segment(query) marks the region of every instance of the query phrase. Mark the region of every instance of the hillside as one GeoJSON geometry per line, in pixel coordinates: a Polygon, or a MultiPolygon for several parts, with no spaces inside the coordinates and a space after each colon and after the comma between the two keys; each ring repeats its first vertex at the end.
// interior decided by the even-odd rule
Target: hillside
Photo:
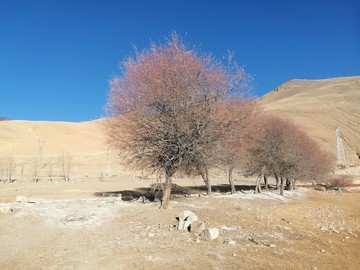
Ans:
{"type": "Polygon", "coordinates": [[[105,141],[105,133],[102,124],[103,120],[76,123],[66,122],[30,121],[11,120],[11,121],[0,121],[0,180],[12,178],[28,180],[33,179],[63,179],[66,174],[71,178],[98,178],[111,173],[115,173],[115,162],[114,154],[109,151],[105,141]],[[111,163],[113,163],[113,169],[111,172],[111,163]]]}
{"type": "Polygon", "coordinates": [[[360,76],[352,77],[336,78],[321,80],[290,80],[259,99],[265,111],[292,120],[301,127],[312,137],[321,144],[324,149],[335,156],[336,152],[336,140],[335,129],[339,125],[343,138],[345,147],[348,157],[349,164],[359,164],[360,162],[356,153],[360,151],[360,76]]]}
{"type": "Polygon", "coordinates": [[[65,153],[70,153],[101,152],[107,150],[104,143],[105,135],[102,129],[100,120],[96,121],[83,122],[79,123],[64,122],[30,121],[12,120],[10,121],[4,121],[0,122],[0,135],[1,155],[37,155],[40,150],[39,143],[43,144],[42,149],[44,155],[59,155],[65,153]]]}

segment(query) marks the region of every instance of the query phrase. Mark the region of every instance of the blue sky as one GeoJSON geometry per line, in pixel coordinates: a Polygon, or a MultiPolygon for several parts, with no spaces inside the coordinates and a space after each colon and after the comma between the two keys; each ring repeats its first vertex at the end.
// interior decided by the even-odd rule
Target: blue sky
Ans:
{"type": "Polygon", "coordinates": [[[141,49],[149,46],[150,41],[162,41],[170,32],[175,31],[183,37],[187,43],[198,45],[201,51],[210,52],[220,58],[229,50],[235,52],[237,62],[245,67],[246,71],[254,75],[253,89],[255,95],[260,96],[291,79],[318,79],[334,77],[360,75],[360,0],[342,0],[262,1],[192,0],[177,1],[167,0],[131,1],[27,0],[0,0],[0,116],[26,120],[70,121],[85,121],[99,118],[105,116],[104,107],[106,102],[109,80],[118,73],[118,63],[131,54],[134,45],[141,49]]]}

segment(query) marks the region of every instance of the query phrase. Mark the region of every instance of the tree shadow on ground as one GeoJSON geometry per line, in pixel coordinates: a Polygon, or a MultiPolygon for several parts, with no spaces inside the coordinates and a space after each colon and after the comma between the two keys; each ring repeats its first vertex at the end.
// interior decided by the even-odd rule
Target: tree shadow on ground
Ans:
{"type": "MultiPolygon", "coordinates": [[[[139,200],[140,197],[144,202],[145,198],[152,202],[158,200],[162,200],[163,194],[162,190],[162,186],[158,184],[155,184],[148,187],[143,187],[137,188],[133,190],[123,190],[113,191],[97,192],[93,195],[100,197],[121,197],[123,201],[130,201],[139,200]]],[[[171,196],[174,197],[184,197],[189,196],[193,194],[199,194],[199,195],[207,193],[207,188],[205,185],[199,186],[181,186],[174,184],[172,185],[171,196]]],[[[211,190],[215,193],[228,193],[231,191],[230,186],[226,184],[220,185],[213,185],[211,190]]],[[[235,187],[237,191],[247,191],[256,189],[254,185],[236,185],[235,187]]]]}

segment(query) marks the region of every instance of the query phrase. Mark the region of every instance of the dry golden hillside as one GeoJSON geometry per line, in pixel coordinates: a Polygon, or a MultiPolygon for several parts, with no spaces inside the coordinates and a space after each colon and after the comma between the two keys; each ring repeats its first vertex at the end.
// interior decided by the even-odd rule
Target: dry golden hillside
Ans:
{"type": "Polygon", "coordinates": [[[107,150],[104,142],[105,135],[101,125],[101,120],[77,123],[65,122],[29,121],[28,121],[13,120],[9,121],[0,121],[0,144],[1,146],[0,155],[36,155],[39,153],[40,143],[42,146],[43,155],[57,155],[65,153],[75,153],[77,154],[89,152],[101,152],[107,150]]]}
{"type": "Polygon", "coordinates": [[[85,177],[96,178],[115,173],[110,169],[115,166],[114,154],[109,151],[105,139],[105,132],[101,120],[77,123],[63,122],[29,121],[12,120],[10,121],[0,121],[0,179],[5,180],[10,178],[27,180],[38,179],[60,179],[68,175],[69,178],[83,178],[85,177]]]}
{"type": "Polygon", "coordinates": [[[360,151],[360,76],[352,77],[336,78],[320,80],[292,80],[285,83],[261,98],[260,102],[263,106],[265,111],[292,120],[301,127],[312,137],[319,142],[324,149],[336,156],[336,138],[335,129],[339,125],[343,138],[346,153],[350,164],[359,164],[360,161],[355,153],[360,151]]]}

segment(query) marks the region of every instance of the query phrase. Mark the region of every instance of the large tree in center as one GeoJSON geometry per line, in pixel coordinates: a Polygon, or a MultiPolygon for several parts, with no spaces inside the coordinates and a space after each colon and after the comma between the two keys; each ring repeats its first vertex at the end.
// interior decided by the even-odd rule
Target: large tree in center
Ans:
{"type": "Polygon", "coordinates": [[[112,79],[108,102],[109,119],[107,123],[108,142],[121,154],[127,164],[138,169],[152,170],[165,176],[165,182],[162,207],[166,207],[170,197],[173,176],[178,170],[188,171],[195,171],[200,174],[208,169],[211,153],[221,138],[226,124],[218,120],[215,116],[218,104],[228,98],[231,91],[242,89],[247,79],[242,68],[232,64],[225,64],[216,60],[210,55],[199,54],[195,49],[189,49],[175,33],[163,44],[152,44],[148,50],[136,51],[134,56],[125,60],[122,65],[122,76],[112,79]]]}

